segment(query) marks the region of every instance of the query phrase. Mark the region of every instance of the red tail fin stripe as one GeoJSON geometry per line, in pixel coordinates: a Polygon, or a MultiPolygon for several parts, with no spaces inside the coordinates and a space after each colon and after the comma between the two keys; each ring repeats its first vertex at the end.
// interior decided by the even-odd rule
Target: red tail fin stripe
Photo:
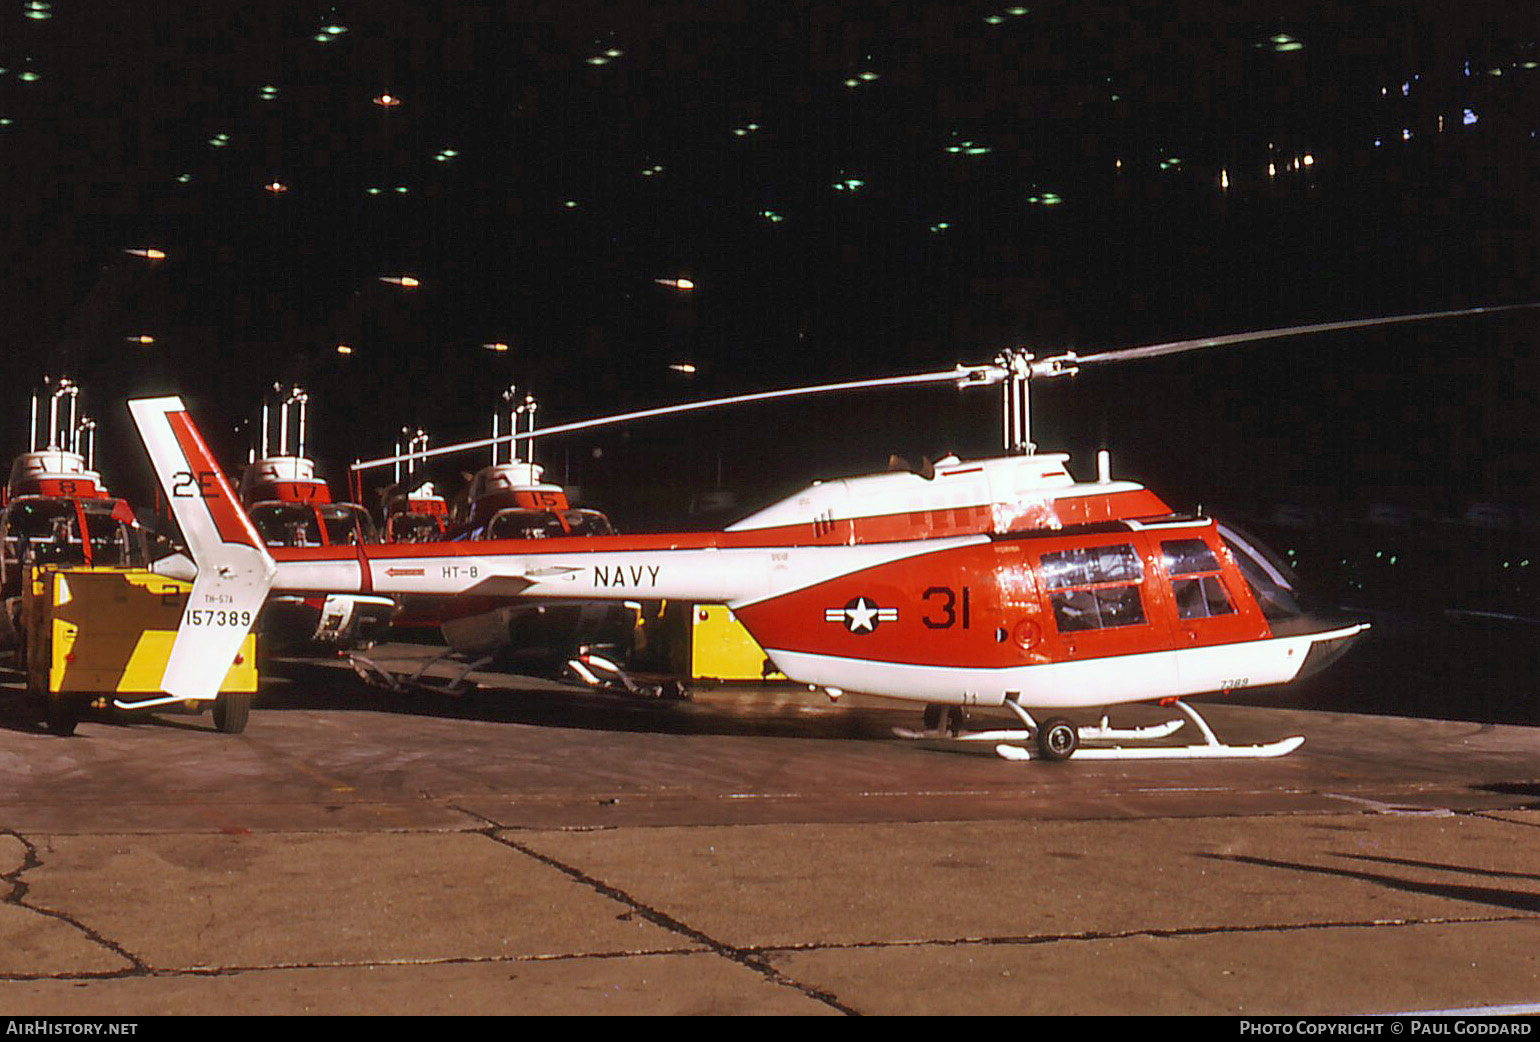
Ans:
{"type": "MultiPolygon", "coordinates": [[[[260,548],[264,545],[243,511],[238,506],[233,490],[186,412],[167,412],[166,417],[185,459],[196,472],[191,474],[194,488],[198,491],[222,541],[260,548]],[[215,494],[209,496],[205,482],[213,482],[215,494]]],[[[168,494],[175,494],[175,489],[168,489],[168,494]]]]}

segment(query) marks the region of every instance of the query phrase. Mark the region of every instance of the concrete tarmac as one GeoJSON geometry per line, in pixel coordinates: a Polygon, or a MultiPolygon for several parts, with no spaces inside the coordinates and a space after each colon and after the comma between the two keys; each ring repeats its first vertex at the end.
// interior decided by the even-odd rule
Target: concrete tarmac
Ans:
{"type": "MultiPolygon", "coordinates": [[[[1540,729],[1204,704],[1216,731],[1237,744],[1304,734],[1301,750],[1272,761],[1008,763],[983,748],[893,739],[918,713],[880,700],[828,700],[792,688],[703,690],[692,703],[642,702],[533,684],[456,696],[383,694],[337,671],[303,670],[267,685],[244,735],[217,734],[207,715],[89,719],[67,740],[43,733],[12,698],[0,705],[0,1009],[9,1015],[300,1014],[903,1014],[907,1013],[1364,1014],[1540,1005],[1540,729]]],[[[1165,714],[1139,706],[1122,715],[1132,723],[1165,714]]]]}

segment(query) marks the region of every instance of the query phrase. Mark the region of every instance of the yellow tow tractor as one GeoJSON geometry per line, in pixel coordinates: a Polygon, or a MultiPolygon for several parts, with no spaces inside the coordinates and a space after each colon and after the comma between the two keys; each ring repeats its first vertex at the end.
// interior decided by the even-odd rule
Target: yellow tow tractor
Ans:
{"type": "MultiPolygon", "coordinates": [[[[192,584],[139,568],[40,565],[30,568],[21,603],[22,652],[29,696],[44,702],[47,728],[59,736],[72,734],[80,717],[91,708],[133,710],[176,707],[197,712],[204,703],[165,695],[159,688],[192,584]]],[[[218,731],[237,734],[245,728],[258,679],[255,636],[248,633],[213,702],[213,718],[218,731]]]]}
{"type": "MultiPolygon", "coordinates": [[[[143,709],[182,706],[194,710],[212,701],[217,728],[231,734],[244,729],[257,679],[254,640],[248,631],[259,601],[236,611],[234,599],[217,589],[194,610],[184,610],[195,585],[149,571],[150,539],[126,501],[109,493],[94,466],[94,422],[78,412],[79,385],[61,377],[33,396],[29,449],[15,459],[0,498],[0,650],[25,677],[28,696],[43,703],[49,729],[67,736],[87,708],[143,709]],[[200,641],[181,651],[173,689],[198,693],[196,699],[167,695],[161,688],[183,618],[191,627],[217,631],[211,642],[200,641]],[[206,644],[238,656],[219,686],[199,674],[198,648],[206,644]]],[[[215,550],[211,555],[211,590],[230,563],[215,550]]],[[[190,560],[184,571],[196,572],[190,560]]]]}

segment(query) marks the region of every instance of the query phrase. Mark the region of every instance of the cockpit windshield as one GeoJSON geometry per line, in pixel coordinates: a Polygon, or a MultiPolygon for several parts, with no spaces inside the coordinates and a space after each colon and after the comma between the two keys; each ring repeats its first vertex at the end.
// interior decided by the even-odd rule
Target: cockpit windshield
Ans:
{"type": "Polygon", "coordinates": [[[248,510],[249,516],[266,544],[273,547],[314,547],[326,545],[343,546],[377,541],[373,520],[357,506],[343,503],[315,505],[311,504],[270,502],[255,505],[248,510]]]}
{"type": "Polygon", "coordinates": [[[585,509],[543,510],[509,508],[498,512],[488,524],[484,535],[485,539],[532,539],[578,537],[613,534],[613,529],[605,516],[597,511],[585,509]]]}
{"type": "Polygon", "coordinates": [[[1305,615],[1298,598],[1298,579],[1286,563],[1257,539],[1229,524],[1219,523],[1217,527],[1221,537],[1251,589],[1266,618],[1274,622],[1305,615]]]}
{"type": "Polygon", "coordinates": [[[24,565],[47,564],[129,567],[143,563],[143,546],[136,530],[127,522],[113,515],[119,501],[41,498],[16,500],[6,509],[0,529],[6,574],[24,565]],[[85,523],[87,542],[82,541],[81,520],[85,523]]]}

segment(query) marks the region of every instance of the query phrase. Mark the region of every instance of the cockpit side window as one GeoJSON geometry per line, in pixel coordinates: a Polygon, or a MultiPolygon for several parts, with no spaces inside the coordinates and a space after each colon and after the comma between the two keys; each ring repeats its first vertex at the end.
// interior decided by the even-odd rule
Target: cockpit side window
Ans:
{"type": "Polygon", "coordinates": [[[359,542],[370,543],[377,542],[373,520],[359,508],[350,504],[330,504],[317,508],[326,529],[327,539],[331,545],[351,545],[359,542]]]}
{"type": "Polygon", "coordinates": [[[255,505],[248,511],[250,518],[268,546],[279,547],[314,547],[324,545],[315,510],[310,505],[272,503],[255,505]]]}
{"type": "Polygon", "coordinates": [[[1228,595],[1222,579],[1220,561],[1202,539],[1162,540],[1161,545],[1163,566],[1170,577],[1179,619],[1207,618],[1234,613],[1235,608],[1228,595]]]}

